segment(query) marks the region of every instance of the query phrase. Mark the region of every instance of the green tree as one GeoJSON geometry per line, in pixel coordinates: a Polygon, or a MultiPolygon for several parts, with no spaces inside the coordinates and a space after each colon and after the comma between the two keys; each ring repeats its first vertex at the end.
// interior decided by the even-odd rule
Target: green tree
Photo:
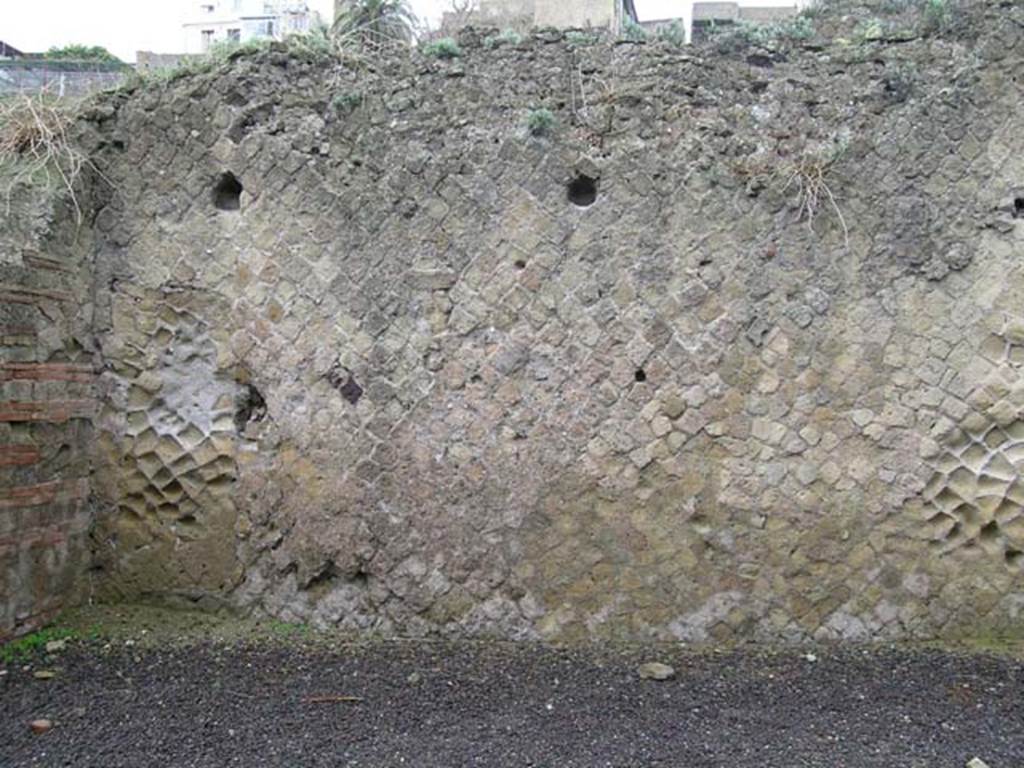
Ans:
{"type": "Polygon", "coordinates": [[[340,4],[332,30],[337,36],[354,38],[362,42],[378,45],[397,42],[406,44],[411,41],[417,20],[407,0],[348,0],[340,4]]]}
{"type": "Polygon", "coordinates": [[[90,46],[79,44],[71,44],[60,47],[51,47],[45,54],[45,59],[73,60],[78,61],[91,61],[111,63],[121,63],[119,59],[102,46],[90,46]]]}

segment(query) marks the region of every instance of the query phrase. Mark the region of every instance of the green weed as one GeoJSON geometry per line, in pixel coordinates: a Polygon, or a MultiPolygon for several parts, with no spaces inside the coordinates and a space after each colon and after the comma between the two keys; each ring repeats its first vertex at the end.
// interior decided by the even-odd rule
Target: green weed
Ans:
{"type": "Polygon", "coordinates": [[[574,30],[572,30],[565,33],[565,40],[571,45],[578,47],[583,47],[595,44],[599,39],[597,35],[574,30]]]}
{"type": "Polygon", "coordinates": [[[461,49],[453,39],[449,38],[443,38],[424,46],[423,51],[425,55],[437,58],[448,59],[457,58],[462,55],[461,49]]]}
{"type": "Polygon", "coordinates": [[[334,110],[340,113],[351,113],[363,103],[363,95],[357,91],[337,94],[333,97],[331,103],[334,110]]]}
{"type": "Polygon", "coordinates": [[[781,45],[811,38],[815,31],[812,19],[806,15],[800,15],[782,21],[765,24],[746,21],[742,21],[734,25],[723,25],[708,28],[708,35],[723,44],[735,43],[741,45],[752,45],[765,48],[774,48],[781,45]]]}
{"type": "Polygon", "coordinates": [[[621,35],[621,39],[633,42],[641,42],[647,39],[647,31],[640,25],[628,18],[623,25],[621,35]]]}
{"type": "Polygon", "coordinates": [[[523,39],[521,35],[514,30],[507,29],[497,35],[493,35],[484,40],[484,46],[489,49],[505,45],[512,46],[519,45],[523,39]]]}
{"type": "Polygon", "coordinates": [[[557,121],[553,113],[549,110],[545,108],[532,109],[528,114],[526,122],[527,128],[530,134],[536,136],[544,135],[551,132],[555,126],[557,121]]]}
{"type": "Polygon", "coordinates": [[[311,633],[311,629],[308,624],[286,622],[274,619],[270,621],[268,626],[270,633],[278,637],[285,638],[293,638],[306,637],[311,633]]]}
{"type": "Polygon", "coordinates": [[[659,40],[662,40],[672,45],[680,46],[685,44],[686,33],[684,28],[678,20],[674,20],[669,24],[658,29],[656,35],[659,40]]]}
{"type": "Polygon", "coordinates": [[[0,661],[7,664],[17,662],[28,658],[45,648],[47,643],[59,640],[72,640],[78,638],[78,633],[71,629],[56,627],[48,627],[12,641],[0,647],[0,661]]]}

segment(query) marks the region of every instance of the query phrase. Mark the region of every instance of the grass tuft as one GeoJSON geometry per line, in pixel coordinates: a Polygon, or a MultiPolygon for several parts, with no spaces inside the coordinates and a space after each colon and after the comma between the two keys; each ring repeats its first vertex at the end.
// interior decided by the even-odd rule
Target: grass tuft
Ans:
{"type": "Polygon", "coordinates": [[[575,47],[584,47],[592,45],[599,41],[598,35],[575,30],[571,30],[565,33],[565,40],[571,45],[575,47]]]}
{"type": "Polygon", "coordinates": [[[425,55],[437,58],[448,59],[459,58],[462,54],[461,49],[453,39],[449,38],[443,38],[423,46],[423,51],[425,55]]]}
{"type": "Polygon", "coordinates": [[[505,45],[514,46],[521,44],[523,40],[522,35],[511,29],[506,29],[499,34],[488,37],[484,40],[484,47],[489,49],[505,45]]]}
{"type": "Polygon", "coordinates": [[[630,19],[626,19],[623,24],[621,34],[621,39],[626,41],[635,42],[642,42],[647,39],[648,35],[646,29],[639,24],[630,19]]]}
{"type": "Polygon", "coordinates": [[[797,211],[797,220],[805,221],[809,230],[813,231],[813,223],[823,210],[830,210],[836,215],[842,230],[845,244],[849,246],[849,230],[843,213],[827,180],[836,164],[846,151],[848,144],[845,138],[808,147],[793,156],[777,157],[769,160],[749,158],[735,167],[736,174],[746,179],[750,190],[772,187],[780,194],[795,196],[794,206],[797,211]]]}
{"type": "Polygon", "coordinates": [[[550,133],[556,125],[556,119],[554,114],[549,110],[545,108],[533,109],[528,113],[526,123],[527,129],[531,135],[538,136],[544,135],[550,133]]]}
{"type": "Polygon", "coordinates": [[[79,224],[82,220],[82,212],[75,190],[75,184],[83,169],[91,165],[89,159],[72,141],[70,131],[77,114],[77,103],[58,99],[44,94],[21,94],[0,100],[0,168],[7,170],[4,190],[8,206],[14,189],[22,182],[43,179],[48,186],[55,181],[68,192],[79,224]]]}

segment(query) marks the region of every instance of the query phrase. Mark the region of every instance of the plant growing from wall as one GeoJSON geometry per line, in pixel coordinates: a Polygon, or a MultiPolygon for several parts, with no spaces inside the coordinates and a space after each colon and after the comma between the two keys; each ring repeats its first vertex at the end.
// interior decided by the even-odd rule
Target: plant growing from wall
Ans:
{"type": "Polygon", "coordinates": [[[443,38],[422,47],[424,54],[435,58],[450,59],[460,57],[462,53],[461,49],[453,39],[449,38],[443,38]]]}
{"type": "Polygon", "coordinates": [[[407,0],[347,0],[341,7],[332,26],[332,33],[343,43],[355,43],[366,46],[379,47],[397,44],[407,45],[411,42],[417,20],[407,0]]]}
{"type": "Polygon", "coordinates": [[[267,38],[256,38],[242,42],[218,41],[205,54],[184,56],[176,66],[156,69],[144,73],[140,72],[126,83],[126,87],[133,88],[139,85],[156,85],[172,82],[182,77],[210,72],[227,63],[238,59],[263,53],[270,50],[282,50],[292,55],[315,62],[326,62],[351,51],[341,48],[324,25],[307,32],[290,34],[282,42],[267,38]]]}
{"type": "Polygon", "coordinates": [[[827,204],[835,213],[842,228],[845,243],[849,243],[849,231],[842,212],[826,179],[834,165],[845,152],[847,148],[846,142],[837,142],[830,146],[810,149],[794,158],[784,165],[782,170],[786,180],[782,190],[783,194],[791,190],[795,193],[798,216],[806,221],[809,228],[813,227],[813,222],[823,206],[827,204]]]}
{"type": "Polygon", "coordinates": [[[332,58],[336,53],[336,42],[331,36],[329,28],[322,23],[313,27],[306,33],[291,34],[284,39],[289,52],[312,61],[322,61],[332,58]]]}
{"type": "Polygon", "coordinates": [[[483,41],[486,48],[493,48],[505,45],[514,46],[520,44],[523,39],[521,35],[514,30],[506,29],[499,34],[488,37],[483,41]]]}
{"type": "Polygon", "coordinates": [[[332,100],[332,106],[338,113],[351,113],[362,104],[363,98],[362,94],[358,92],[348,92],[346,93],[340,93],[335,95],[332,100]]]}
{"type": "Polygon", "coordinates": [[[809,39],[815,34],[812,20],[807,15],[800,15],[784,21],[766,24],[744,21],[731,25],[721,25],[708,27],[707,35],[718,41],[719,46],[748,46],[752,45],[770,49],[786,44],[809,39]]]}
{"type": "Polygon", "coordinates": [[[546,108],[531,109],[527,116],[526,124],[528,132],[532,135],[537,136],[546,135],[553,131],[557,121],[553,113],[546,108]]]}
{"type": "Polygon", "coordinates": [[[255,38],[244,42],[222,41],[213,44],[206,57],[214,64],[218,64],[222,62],[260,53],[270,49],[275,42],[269,38],[255,38]]]}
{"type": "Polygon", "coordinates": [[[876,18],[872,19],[861,21],[854,30],[853,37],[854,42],[861,44],[884,39],[885,31],[882,21],[876,18]]]}
{"type": "Polygon", "coordinates": [[[952,21],[952,9],[950,0],[925,0],[921,1],[922,31],[926,34],[936,34],[947,30],[952,21]]]}
{"type": "Polygon", "coordinates": [[[830,210],[836,215],[842,230],[845,244],[849,245],[849,230],[836,198],[827,180],[836,164],[848,149],[848,140],[843,138],[807,146],[802,151],[781,157],[777,156],[768,158],[753,156],[746,158],[734,167],[735,172],[747,182],[748,191],[756,195],[758,189],[771,188],[783,196],[792,196],[798,219],[806,222],[808,229],[813,229],[814,222],[824,209],[830,210]]]}
{"type": "Polygon", "coordinates": [[[0,172],[8,205],[14,188],[24,182],[50,184],[54,183],[66,190],[74,207],[77,221],[81,224],[82,214],[75,191],[75,184],[83,169],[92,164],[72,140],[69,132],[77,114],[77,103],[52,98],[45,94],[35,95],[20,94],[0,101],[0,172]]]}
{"type": "Polygon", "coordinates": [[[811,19],[817,18],[825,13],[828,6],[828,0],[812,0],[800,11],[800,15],[806,18],[811,19]]]}
{"type": "Polygon", "coordinates": [[[622,28],[621,39],[632,42],[641,42],[647,39],[647,31],[637,23],[628,18],[623,24],[622,28]]]}
{"type": "Polygon", "coordinates": [[[662,27],[657,30],[657,38],[666,42],[672,45],[680,46],[685,44],[686,38],[685,29],[678,20],[674,20],[669,24],[662,27]]]}
{"type": "Polygon", "coordinates": [[[576,30],[571,30],[565,33],[565,40],[571,45],[577,47],[583,47],[595,44],[598,40],[598,35],[590,34],[576,30]]]}
{"type": "Polygon", "coordinates": [[[273,40],[265,38],[256,38],[245,42],[221,41],[214,43],[205,54],[184,56],[176,67],[155,70],[142,75],[142,82],[151,84],[170,83],[182,77],[210,72],[227,62],[247,56],[255,55],[268,50],[277,43],[273,40]]]}

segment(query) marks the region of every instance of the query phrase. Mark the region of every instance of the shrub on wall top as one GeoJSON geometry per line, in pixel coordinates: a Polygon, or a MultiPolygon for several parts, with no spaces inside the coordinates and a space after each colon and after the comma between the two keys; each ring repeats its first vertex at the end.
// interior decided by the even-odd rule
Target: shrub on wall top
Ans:
{"type": "Polygon", "coordinates": [[[441,58],[456,58],[461,56],[462,52],[460,48],[454,40],[450,38],[444,38],[425,45],[423,51],[426,55],[441,58]]]}
{"type": "Polygon", "coordinates": [[[514,46],[520,44],[523,38],[519,33],[511,29],[507,29],[499,34],[488,37],[483,41],[486,48],[492,48],[504,45],[514,46]]]}

